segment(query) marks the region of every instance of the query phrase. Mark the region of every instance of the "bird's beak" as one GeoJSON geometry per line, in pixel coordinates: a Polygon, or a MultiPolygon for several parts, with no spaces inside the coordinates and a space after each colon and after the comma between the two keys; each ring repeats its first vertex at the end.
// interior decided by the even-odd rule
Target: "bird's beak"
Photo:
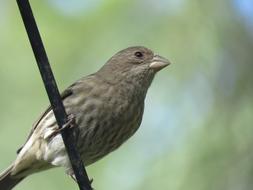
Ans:
{"type": "Polygon", "coordinates": [[[155,55],[152,60],[149,66],[149,68],[150,68],[156,71],[156,72],[160,70],[169,65],[170,65],[170,62],[165,58],[161,56],[157,55],[155,55]]]}

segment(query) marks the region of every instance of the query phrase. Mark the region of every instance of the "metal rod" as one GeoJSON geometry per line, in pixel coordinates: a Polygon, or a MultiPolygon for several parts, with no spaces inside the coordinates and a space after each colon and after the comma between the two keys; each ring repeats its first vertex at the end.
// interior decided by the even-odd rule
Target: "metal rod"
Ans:
{"type": "MultiPolygon", "coordinates": [[[[54,76],[49,63],[48,59],[41,37],[34,17],[32,11],[31,7],[28,0],[17,0],[17,2],[24,24],[36,59],[44,85],[48,95],[55,117],[60,129],[67,122],[68,118],[64,107],[61,98],[54,76]]],[[[73,130],[66,128],[61,133],[69,158],[71,162],[74,173],[80,190],[92,190],[88,176],[76,147],[76,141],[73,135],[73,130]]]]}

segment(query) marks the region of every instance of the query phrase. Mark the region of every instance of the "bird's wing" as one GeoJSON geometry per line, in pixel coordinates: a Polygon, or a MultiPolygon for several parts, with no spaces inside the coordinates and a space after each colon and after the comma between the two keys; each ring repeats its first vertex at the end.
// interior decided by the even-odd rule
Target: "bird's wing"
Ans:
{"type": "MultiPolygon", "coordinates": [[[[50,105],[40,116],[38,120],[32,125],[32,129],[29,134],[25,143],[24,144],[26,143],[33,133],[36,128],[40,122],[44,117],[46,115],[52,110],[52,108],[50,105]]],[[[73,94],[73,92],[71,86],[69,88],[64,91],[61,95],[61,97],[62,101],[73,94]]],[[[20,152],[23,147],[22,145],[16,152],[17,152],[17,154],[20,152]]]]}

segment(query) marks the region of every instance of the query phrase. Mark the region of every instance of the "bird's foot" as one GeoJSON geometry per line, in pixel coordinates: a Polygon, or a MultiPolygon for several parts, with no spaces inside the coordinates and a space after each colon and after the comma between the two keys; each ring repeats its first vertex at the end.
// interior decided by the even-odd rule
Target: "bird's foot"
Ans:
{"type": "MultiPolygon", "coordinates": [[[[62,127],[62,128],[55,129],[47,138],[51,138],[57,135],[63,131],[64,130],[68,128],[69,129],[73,129],[76,125],[75,116],[73,114],[69,114],[67,120],[67,121],[62,127]]],[[[78,130],[76,130],[74,131],[78,134],[76,131],[78,130]]]]}
{"type": "Polygon", "coordinates": [[[72,128],[76,126],[75,116],[73,114],[69,114],[67,120],[67,122],[62,126],[63,127],[58,129],[54,132],[59,133],[67,128],[71,129],[72,128]]]}
{"type": "MultiPolygon", "coordinates": [[[[69,176],[77,183],[77,180],[74,174],[75,173],[71,173],[69,176]]],[[[92,177],[90,180],[89,178],[89,184],[92,190],[94,190],[94,188],[92,188],[92,184],[94,180],[93,179],[92,177]]]]}
{"type": "Polygon", "coordinates": [[[94,181],[92,177],[90,180],[89,178],[90,185],[92,185],[93,181],[94,181]]]}

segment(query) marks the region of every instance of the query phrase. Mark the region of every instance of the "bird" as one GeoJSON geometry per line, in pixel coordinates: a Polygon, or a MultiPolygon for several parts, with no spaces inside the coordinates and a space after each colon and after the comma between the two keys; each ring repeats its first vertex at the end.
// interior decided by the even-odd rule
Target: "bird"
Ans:
{"type": "MultiPolygon", "coordinates": [[[[85,166],[91,165],[118,148],[132,136],[138,129],[142,121],[146,94],[157,72],[169,65],[170,63],[167,59],[153,52],[152,50],[142,46],[134,46],[122,50],[113,55],[97,72],[81,78],[68,87],[61,95],[62,100],[68,116],[72,116],[75,120],[78,132],[75,137],[77,149],[81,155],[81,159],[85,166]]],[[[33,127],[25,143],[17,152],[17,156],[13,163],[4,171],[0,175],[0,190],[8,190],[12,189],[20,182],[29,175],[45,170],[56,167],[63,167],[68,175],[73,176],[73,171],[53,112],[50,106],[46,110],[33,125],[33,127]]]]}

